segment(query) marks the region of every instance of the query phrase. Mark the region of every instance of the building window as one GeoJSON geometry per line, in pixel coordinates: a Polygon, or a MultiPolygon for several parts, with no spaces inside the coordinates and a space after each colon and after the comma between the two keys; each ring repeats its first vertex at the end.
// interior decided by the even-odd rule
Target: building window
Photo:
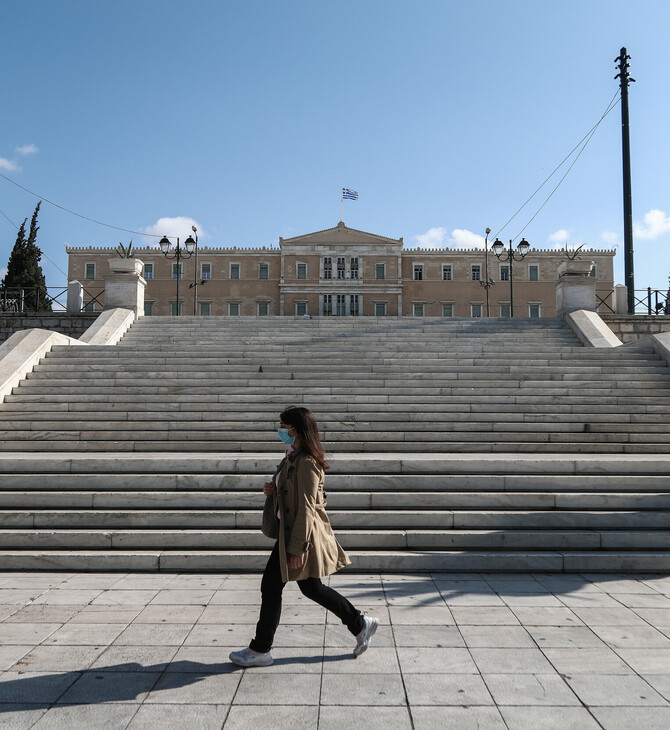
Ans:
{"type": "Polygon", "coordinates": [[[511,308],[509,304],[500,304],[500,317],[505,318],[507,318],[511,317],[511,308]]]}
{"type": "Polygon", "coordinates": [[[259,279],[263,280],[267,280],[269,277],[269,264],[265,263],[261,263],[260,265],[259,263],[259,279]]]}
{"type": "Polygon", "coordinates": [[[345,279],[345,261],[346,261],[344,257],[338,257],[337,262],[337,279],[345,279]]]}
{"type": "Polygon", "coordinates": [[[375,316],[379,317],[380,316],[386,316],[386,308],[387,306],[385,302],[375,302],[374,308],[375,312],[375,316]]]}
{"type": "Polygon", "coordinates": [[[181,300],[179,303],[178,312],[177,309],[177,304],[174,300],[170,302],[171,314],[173,316],[177,316],[182,314],[182,307],[183,303],[181,300]]]}
{"type": "Polygon", "coordinates": [[[183,264],[172,263],[172,279],[183,279],[183,264]]]}
{"type": "Polygon", "coordinates": [[[296,269],[297,273],[297,279],[301,280],[305,280],[307,277],[307,263],[297,263],[296,269]]]}
{"type": "Polygon", "coordinates": [[[445,317],[452,317],[454,316],[453,311],[453,306],[455,306],[451,303],[447,304],[448,303],[443,303],[442,306],[442,316],[445,317]]]}
{"type": "Polygon", "coordinates": [[[471,267],[471,281],[481,281],[481,265],[477,264],[473,264],[471,267]]]}
{"type": "Polygon", "coordinates": [[[212,267],[211,263],[205,262],[207,263],[201,263],[201,280],[211,280],[211,267],[212,267]]]}
{"type": "Polygon", "coordinates": [[[350,316],[359,316],[360,314],[359,295],[355,294],[350,295],[350,316]]]}
{"type": "Polygon", "coordinates": [[[594,263],[589,273],[590,277],[596,278],[597,277],[596,268],[596,264],[594,263]]]}
{"type": "Polygon", "coordinates": [[[350,260],[350,279],[359,279],[359,261],[357,257],[352,257],[350,260]]]}
{"type": "Polygon", "coordinates": [[[87,313],[91,313],[95,312],[95,304],[93,301],[86,303],[83,308],[83,312],[87,313]]]}
{"type": "Polygon", "coordinates": [[[471,311],[471,317],[476,318],[481,318],[482,316],[482,305],[480,304],[472,304],[470,305],[471,311]]]}
{"type": "Polygon", "coordinates": [[[539,281],[539,266],[537,265],[529,265],[529,281],[539,281]]]}
{"type": "Polygon", "coordinates": [[[416,317],[424,317],[425,307],[424,303],[413,303],[413,316],[416,317]]]}
{"type": "Polygon", "coordinates": [[[228,302],[228,316],[240,316],[240,302],[228,302]]]}
{"type": "Polygon", "coordinates": [[[85,263],[85,279],[95,279],[95,271],[96,267],[95,263],[85,263]]]}
{"type": "Polygon", "coordinates": [[[154,278],[153,274],[154,274],[154,263],[145,263],[143,267],[143,278],[146,280],[150,280],[154,278]]]}
{"type": "Polygon", "coordinates": [[[423,264],[414,264],[413,269],[413,279],[418,281],[423,280],[423,275],[424,273],[423,268],[423,264]]]}
{"type": "Polygon", "coordinates": [[[241,265],[238,263],[230,263],[230,280],[240,280],[240,271],[241,265]]]}
{"type": "Polygon", "coordinates": [[[199,304],[200,312],[200,316],[211,316],[211,302],[202,302],[202,300],[199,304]]]}
{"type": "Polygon", "coordinates": [[[332,316],[332,294],[324,294],[323,297],[323,316],[332,316]]]}
{"type": "Polygon", "coordinates": [[[152,301],[146,301],[145,299],[144,306],[144,315],[147,316],[152,316],[154,312],[154,302],[152,301]]]}
{"type": "Polygon", "coordinates": [[[541,318],[541,304],[529,304],[529,318],[541,318]]]}
{"type": "Polygon", "coordinates": [[[442,281],[452,281],[452,264],[442,264],[442,281]]]}
{"type": "Polygon", "coordinates": [[[269,310],[270,302],[258,302],[257,309],[258,316],[269,316],[269,310]]]}
{"type": "Polygon", "coordinates": [[[336,297],[336,316],[346,316],[346,296],[342,294],[338,294],[336,297]]]}
{"type": "Polygon", "coordinates": [[[385,270],[386,266],[385,263],[375,263],[375,279],[380,280],[385,279],[385,270]]]}
{"type": "Polygon", "coordinates": [[[324,257],[324,264],[323,279],[332,279],[332,257],[324,257]]]}
{"type": "Polygon", "coordinates": [[[308,303],[304,301],[297,301],[295,304],[295,312],[296,316],[308,316],[308,303]]]}
{"type": "Polygon", "coordinates": [[[510,281],[510,268],[509,264],[500,264],[500,281],[510,281]]]}

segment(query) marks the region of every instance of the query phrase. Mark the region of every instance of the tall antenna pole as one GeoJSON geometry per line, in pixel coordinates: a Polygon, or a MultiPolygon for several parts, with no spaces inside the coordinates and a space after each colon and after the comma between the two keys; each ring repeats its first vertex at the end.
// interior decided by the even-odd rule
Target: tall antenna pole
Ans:
{"type": "Polygon", "coordinates": [[[632,57],[627,54],[627,50],[624,46],[620,51],[620,56],[616,58],[618,74],[614,77],[620,79],[621,99],[622,130],[623,184],[624,232],[624,249],[625,283],[627,290],[628,315],[633,315],[635,309],[634,278],[633,233],[632,198],[631,175],[629,121],[628,92],[628,83],[636,81],[630,76],[628,60],[632,57]]]}

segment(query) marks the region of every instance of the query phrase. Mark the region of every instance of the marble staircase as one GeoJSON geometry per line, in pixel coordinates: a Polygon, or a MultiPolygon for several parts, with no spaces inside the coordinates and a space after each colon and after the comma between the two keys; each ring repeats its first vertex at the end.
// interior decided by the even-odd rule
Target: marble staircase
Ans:
{"type": "Polygon", "coordinates": [[[0,407],[0,558],[8,569],[260,570],[272,544],[260,534],[261,485],[282,455],[275,428],[278,414],[287,404],[307,405],[316,413],[332,463],[326,486],[332,523],[358,570],[563,571],[668,571],[670,565],[670,368],[646,346],[588,350],[559,320],[502,320],[219,318],[142,318],[115,347],[55,348],[0,407]]]}

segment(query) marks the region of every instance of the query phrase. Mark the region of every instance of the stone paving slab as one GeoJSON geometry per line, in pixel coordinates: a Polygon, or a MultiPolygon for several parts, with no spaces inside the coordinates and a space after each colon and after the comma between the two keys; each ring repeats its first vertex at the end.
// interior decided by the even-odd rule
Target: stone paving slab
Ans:
{"type": "Polygon", "coordinates": [[[256,574],[188,574],[0,572],[0,727],[20,730],[31,728],[176,728],[231,729],[252,727],[325,729],[351,726],[365,730],[448,729],[568,730],[651,730],[670,727],[670,576],[611,574],[382,574],[333,576],[328,581],[366,613],[380,617],[380,628],[368,652],[354,659],[352,638],[338,620],[304,598],[294,584],[285,588],[284,620],[277,632],[273,666],[242,670],[228,660],[229,651],[246,646],[258,617],[260,576],[256,574]]]}

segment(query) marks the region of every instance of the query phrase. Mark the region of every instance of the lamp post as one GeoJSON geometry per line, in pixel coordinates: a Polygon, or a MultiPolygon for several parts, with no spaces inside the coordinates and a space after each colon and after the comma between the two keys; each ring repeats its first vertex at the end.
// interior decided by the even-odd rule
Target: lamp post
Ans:
{"type": "Polygon", "coordinates": [[[513,247],[511,239],[507,250],[502,242],[497,238],[492,246],[492,250],[495,256],[502,262],[509,261],[510,301],[510,317],[514,318],[513,285],[513,262],[523,260],[528,252],[530,245],[525,239],[522,239],[517,246],[516,251],[513,247]]]}
{"type": "MultiPolygon", "coordinates": [[[[197,246],[198,242],[197,227],[192,225],[192,230],[195,235],[194,248],[195,257],[194,276],[194,281],[189,285],[189,289],[194,289],[193,302],[193,312],[194,316],[197,316],[197,306],[198,302],[197,295],[197,287],[200,285],[205,285],[207,282],[206,278],[199,281],[198,268],[198,250],[197,246]]],[[[190,235],[184,244],[187,244],[193,240],[190,235]]]]}
{"type": "Polygon", "coordinates": [[[484,281],[480,281],[480,285],[485,288],[486,294],[486,316],[490,318],[490,311],[489,290],[491,286],[495,284],[495,281],[489,278],[488,263],[488,236],[492,230],[487,227],[485,231],[485,276],[484,281]]]}
{"type": "Polygon", "coordinates": [[[176,238],[176,246],[174,246],[168,237],[164,236],[161,240],[159,244],[162,254],[169,260],[176,260],[177,264],[177,274],[176,278],[177,282],[176,294],[177,298],[176,305],[176,316],[179,316],[180,312],[179,292],[181,275],[182,273],[180,263],[181,259],[189,259],[194,253],[197,247],[197,243],[190,235],[184,242],[184,247],[180,247],[180,238],[176,238]]]}

